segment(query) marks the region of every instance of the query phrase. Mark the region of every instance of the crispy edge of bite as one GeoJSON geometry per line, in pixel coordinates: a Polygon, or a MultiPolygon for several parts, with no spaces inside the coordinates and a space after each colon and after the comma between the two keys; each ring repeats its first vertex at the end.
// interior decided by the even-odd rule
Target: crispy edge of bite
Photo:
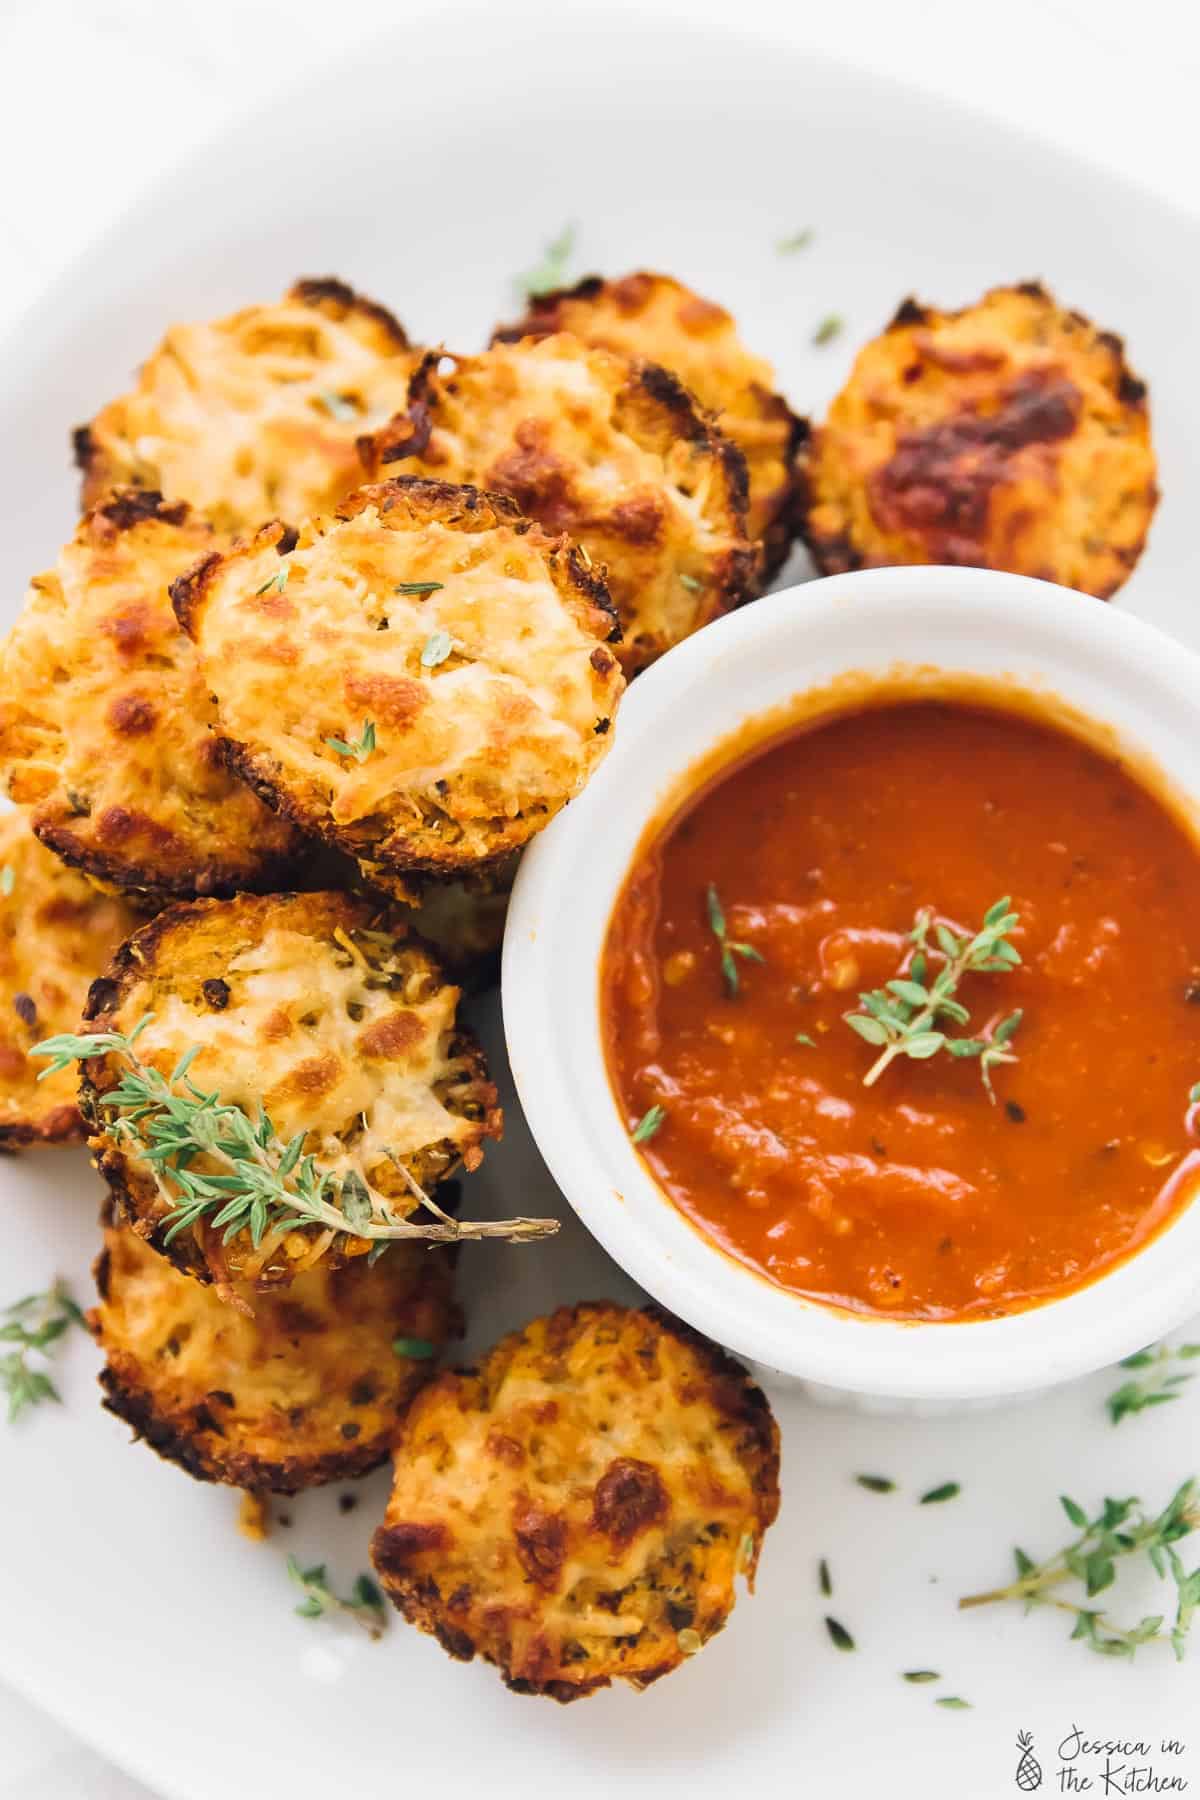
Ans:
{"type": "MultiPolygon", "coordinates": [[[[754,403],[755,418],[724,417],[722,409],[715,409],[714,422],[743,452],[747,460],[749,528],[763,547],[758,585],[765,587],[781,569],[799,533],[800,475],[797,458],[811,435],[810,421],[794,412],[781,391],[750,378],[741,389],[754,403]],[[755,491],[759,459],[751,456],[755,425],[779,428],[781,440],[777,454],[783,470],[780,479],[768,490],[755,491]],[[739,443],[739,423],[746,427],[747,443],[739,443]]],[[[603,308],[608,307],[622,315],[632,344],[638,318],[663,290],[670,290],[684,307],[693,306],[714,325],[728,326],[746,362],[763,362],[745,347],[734,316],[723,306],[702,296],[675,277],[653,270],[638,270],[614,279],[593,273],[571,285],[529,297],[523,317],[493,329],[490,343],[514,343],[525,337],[541,338],[564,330],[602,348],[614,347],[603,328],[603,308]],[[597,308],[597,327],[593,333],[583,325],[589,308],[597,308]]],[[[671,356],[650,343],[638,353],[672,370],[671,356]]],[[[690,389],[685,371],[673,370],[690,389]]],[[[697,396],[700,406],[712,406],[703,396],[697,396]]],[[[629,346],[615,346],[628,354],[629,346]]]]}
{"type": "MultiPolygon", "coordinates": [[[[39,840],[65,863],[82,872],[100,889],[148,907],[199,895],[228,896],[243,890],[271,891],[293,874],[302,848],[301,834],[281,823],[245,794],[233,773],[220,775],[228,790],[226,802],[194,797],[195,809],[214,823],[231,806],[242,828],[235,850],[225,838],[203,850],[199,831],[192,843],[139,806],[139,793],[131,790],[128,807],[105,805],[100,822],[111,820],[106,846],[88,808],[86,833],[71,824],[78,815],[61,763],[55,759],[53,787],[27,805],[33,829],[39,840]],[[172,868],[174,844],[183,852],[172,868]]],[[[113,557],[155,558],[156,530],[194,533],[196,541],[171,559],[177,568],[202,555],[213,536],[207,523],[184,501],[167,501],[155,490],[124,488],[112,491],[84,516],[61,553],[64,559],[77,552],[98,570],[97,585],[102,591],[113,557]]],[[[159,602],[148,581],[142,596],[119,606],[120,582],[106,624],[132,622],[127,656],[119,630],[113,630],[112,677],[105,691],[131,700],[131,742],[147,744],[139,685],[156,686],[155,669],[139,658],[142,609],[159,602]]],[[[157,706],[148,747],[160,761],[181,748],[169,740],[176,720],[219,756],[215,737],[205,737],[207,719],[175,707],[170,718],[157,706]]],[[[24,713],[21,692],[7,698],[20,667],[10,675],[6,662],[3,699],[5,743],[44,729],[24,713]]],[[[19,786],[22,769],[39,766],[35,750],[13,751],[2,758],[8,785],[19,786]]],[[[35,577],[26,606],[39,642],[48,636],[35,577]]],[[[21,614],[5,644],[5,654],[27,659],[21,614]]],[[[196,700],[206,708],[209,704],[197,656],[182,643],[194,665],[196,700]]],[[[172,621],[165,572],[160,589],[163,624],[172,621]]],[[[187,824],[188,796],[169,784],[187,824]]],[[[66,721],[52,725],[61,740],[70,736],[66,721]]],[[[86,573],[76,570],[73,580],[86,585],[86,573]]],[[[61,563],[48,573],[60,584],[61,563]]]]}
{"type": "MultiPolygon", "coordinates": [[[[364,1262],[314,1273],[308,1280],[320,1293],[239,1294],[226,1302],[211,1288],[178,1271],[126,1224],[114,1224],[110,1204],[102,1214],[105,1242],[92,1267],[100,1302],[87,1313],[88,1328],[107,1359],[98,1374],[103,1407],[130,1427],[135,1438],[197,1480],[286,1495],[367,1473],[388,1459],[404,1412],[417,1392],[434,1377],[438,1358],[417,1359],[397,1354],[391,1346],[397,1337],[422,1336],[440,1353],[448,1338],[462,1336],[461,1311],[453,1297],[456,1251],[402,1243],[371,1268],[364,1262]],[[251,1363],[246,1372],[250,1385],[277,1389],[259,1402],[261,1414],[249,1420],[238,1419],[239,1394],[232,1362],[220,1362],[207,1389],[196,1381],[192,1398],[163,1394],[154,1382],[154,1368],[129,1347],[130,1330],[106,1327],[106,1314],[120,1302],[112,1263],[123,1254],[142,1264],[147,1276],[159,1272],[162,1307],[153,1309],[154,1335],[161,1335],[164,1312],[190,1328],[195,1315],[254,1314],[264,1334],[256,1347],[269,1350],[273,1374],[267,1383],[251,1363]],[[363,1318],[365,1289],[375,1289],[375,1307],[365,1320],[374,1339],[361,1367],[331,1369],[349,1409],[378,1403],[377,1375],[380,1367],[393,1379],[394,1394],[385,1403],[386,1422],[365,1438],[353,1417],[320,1433],[331,1446],[297,1448],[308,1422],[295,1420],[280,1367],[310,1370],[315,1337],[363,1318]],[[278,1455],[264,1455],[261,1440],[278,1439],[278,1455]]],[[[242,1336],[260,1328],[243,1322],[236,1327],[242,1336]]],[[[318,1407],[328,1402],[329,1388],[323,1383],[318,1407]]],[[[166,1388],[183,1386],[176,1377],[166,1388]]]]}
{"type": "MultiPolygon", "coordinates": [[[[622,633],[617,652],[627,677],[634,675],[678,642],[757,595],[760,564],[760,549],[746,537],[748,474],[742,451],[719,431],[676,375],[657,364],[594,349],[562,332],[557,337],[574,342],[581,355],[599,357],[624,373],[616,393],[622,412],[621,432],[642,451],[664,458],[673,442],[681,441],[706,451],[716,476],[714,504],[723,517],[731,543],[713,562],[711,579],[686,632],[673,636],[665,626],[656,631],[637,631],[635,619],[625,618],[619,594],[613,596],[622,633]]],[[[448,359],[458,372],[479,366],[492,352],[472,357],[435,349],[426,353],[410,379],[407,412],[395,416],[381,431],[358,438],[360,456],[370,479],[379,479],[395,461],[424,456],[437,423],[438,384],[448,380],[439,366],[448,359]]],[[[604,516],[590,521],[609,536],[621,537],[634,549],[640,548],[642,527],[636,518],[623,528],[604,516]]],[[[570,529],[591,562],[591,550],[586,540],[588,521],[572,521],[570,529]]],[[[518,491],[511,497],[537,520],[537,509],[526,504],[529,495],[518,491]]],[[[612,593],[612,557],[605,557],[603,572],[612,593]]],[[[520,345],[498,344],[500,353],[520,349],[520,345]]],[[[553,340],[542,337],[531,342],[532,350],[553,340]]]]}
{"type": "MultiPolygon", "coordinates": [[[[221,731],[218,741],[229,767],[273,810],[303,830],[355,859],[368,880],[400,900],[416,901],[421,877],[502,879],[513,856],[537,833],[522,818],[496,822],[495,847],[485,856],[468,856],[428,830],[418,842],[402,835],[403,809],[390,818],[386,835],[369,844],[358,829],[341,825],[332,817],[324,786],[311,779],[293,779],[267,748],[253,748],[221,731]]],[[[464,484],[452,484],[419,476],[399,476],[364,485],[346,498],[331,516],[332,529],[351,522],[374,505],[382,522],[403,506],[414,519],[470,534],[508,527],[541,548],[548,578],[579,631],[595,636],[596,646],[620,643],[620,625],[605,582],[576,545],[563,536],[551,538],[508,497],[464,484]]],[[[170,586],[178,621],[200,647],[206,615],[217,579],[237,560],[255,557],[272,544],[283,557],[297,547],[295,534],[276,521],[230,551],[209,554],[170,586]]],[[[302,532],[299,549],[307,546],[302,532]]]]}
{"type": "MultiPolygon", "coordinates": [[[[719,1617],[709,1622],[705,1643],[724,1627],[735,1603],[734,1578],[742,1572],[752,1593],[763,1537],[779,1513],[780,1433],[767,1397],[736,1358],[654,1302],[637,1309],[604,1300],[564,1306],[507,1334],[472,1367],[445,1371],[419,1395],[404,1422],[395,1452],[397,1470],[402,1467],[409,1430],[422,1410],[476,1387],[476,1405],[459,1410],[490,1412],[494,1369],[511,1361],[532,1329],[544,1327],[546,1339],[555,1338],[555,1354],[561,1354],[563,1339],[586,1331],[606,1318],[643,1319],[692,1354],[708,1378],[707,1397],[719,1416],[750,1434],[754,1451],[745,1457],[756,1519],[750,1555],[743,1560],[739,1549],[730,1571],[728,1600],[719,1617]]],[[[477,1654],[498,1668],[506,1684],[513,1692],[545,1696],[567,1704],[624,1679],[640,1691],[677,1667],[689,1656],[675,1641],[659,1661],[626,1672],[616,1665],[574,1682],[559,1673],[536,1679],[514,1675],[489,1645],[476,1641],[454,1617],[432,1574],[410,1570],[410,1557],[440,1548],[442,1527],[434,1523],[393,1526],[388,1513],[372,1537],[372,1560],[386,1593],[405,1618],[435,1639],[453,1659],[470,1662],[477,1654]]],[[[536,1567],[540,1545],[535,1535],[529,1546],[530,1561],[536,1567]]],[[[531,1574],[531,1591],[539,1585],[531,1574]]]]}
{"type": "Polygon", "coordinates": [[[0,814],[0,861],[7,873],[8,889],[0,893],[0,919],[4,943],[14,947],[32,992],[16,987],[17,969],[11,987],[0,982],[0,996],[16,1021],[0,1038],[0,1151],[83,1142],[87,1129],[76,1100],[77,1082],[71,1069],[39,1080],[47,1065],[30,1062],[28,1050],[13,1040],[19,1033],[29,1047],[58,1032],[77,1030],[90,979],[143,920],[122,898],[101,892],[37,840],[24,808],[0,814]],[[108,915],[108,929],[97,943],[97,928],[102,915],[108,915]],[[87,946],[86,966],[69,966],[87,946]]]}
{"type": "MultiPolygon", "coordinates": [[[[337,276],[299,277],[284,294],[282,304],[300,304],[342,324],[354,314],[370,322],[397,352],[413,349],[403,325],[386,306],[360,294],[337,276]]],[[[91,421],[75,427],[71,434],[72,457],[81,477],[81,508],[86,511],[98,504],[115,485],[137,484],[137,470],[129,467],[105,447],[103,436],[106,421],[125,406],[128,396],[123,395],[104,405],[91,421]]],[[[204,323],[214,328],[237,313],[204,323]]],[[[162,352],[161,341],[147,360],[148,364],[162,352]]],[[[258,304],[267,311],[281,302],[263,302],[258,304]]],[[[137,385],[144,379],[139,369],[137,385]]]]}
{"type": "MultiPolygon", "coordinates": [[[[226,1248],[220,1235],[201,1224],[166,1241],[171,1208],[137,1158],[127,1156],[106,1128],[100,1100],[122,1078],[110,1055],[80,1064],[80,1109],[91,1130],[88,1142],[95,1166],[107,1184],[116,1215],[183,1273],[231,1292],[234,1279],[252,1280],[257,1292],[288,1283],[310,1266],[336,1267],[367,1252],[371,1243],[347,1233],[345,1248],[289,1259],[285,1254],[250,1273],[230,1253],[246,1234],[226,1248]]],[[[204,899],[178,903],[157,914],[120,947],[105,973],[92,982],[82,1016],[84,1024],[103,1032],[117,1028],[115,1015],[139,982],[152,986],[160,957],[174,936],[236,911],[299,908],[316,913],[323,903],[335,902],[343,915],[338,924],[346,930],[383,928],[399,942],[420,955],[445,986],[460,992],[429,947],[398,914],[394,903],[377,894],[306,891],[268,896],[243,895],[233,900],[204,899]]],[[[416,1178],[428,1192],[452,1177],[460,1164],[471,1171],[482,1161],[484,1141],[502,1137],[503,1116],[482,1049],[473,1033],[457,1019],[457,1009],[449,1055],[467,1066],[479,1119],[454,1114],[472,1127],[461,1145],[448,1138],[405,1156],[417,1164],[416,1178]],[[447,1164],[441,1174],[424,1159],[447,1164]]],[[[416,1202],[399,1174],[387,1191],[397,1210],[413,1211],[416,1202]]],[[[305,1230],[299,1222],[284,1235],[305,1230]]],[[[214,1006],[223,1012],[227,999],[214,1006]]]]}
{"type": "MultiPolygon", "coordinates": [[[[798,498],[800,533],[820,573],[829,574],[913,561],[886,544],[890,529],[877,523],[869,494],[881,474],[932,436],[949,434],[955,423],[978,418],[977,404],[969,399],[940,413],[929,425],[914,425],[892,415],[893,442],[887,457],[864,474],[844,476],[840,497],[827,493],[824,473],[835,412],[850,396],[872,357],[914,331],[948,325],[1010,298],[1042,305],[1061,333],[1063,326],[1087,334],[1077,347],[1083,356],[1104,358],[1108,369],[1096,379],[1119,410],[1136,422],[1137,430],[1126,434],[1145,447],[1148,465],[1146,486],[1132,497],[1143,509],[1142,525],[1131,543],[1103,543],[1094,555],[1103,554],[1114,567],[1109,575],[1086,582],[1070,579],[1060,567],[1033,569],[1012,558],[947,556],[946,561],[1036,575],[1109,600],[1131,575],[1143,551],[1158,502],[1157,463],[1150,431],[1146,383],[1129,369],[1121,336],[1097,327],[1082,311],[1062,306],[1039,280],[990,287],[979,299],[957,309],[941,309],[907,297],[881,332],[864,345],[822,424],[815,428],[802,464],[798,498]],[[865,548],[857,541],[848,501],[857,493],[863,497],[878,545],[865,548]],[[818,523],[821,512],[841,513],[837,524],[818,523]]],[[[1055,430],[1053,440],[1069,447],[1086,418],[1087,397],[1066,369],[1067,382],[1083,402],[1068,431],[1055,430]]],[[[930,493],[955,476],[952,449],[942,470],[932,467],[921,476],[930,493]]],[[[992,493],[1015,495],[1021,486],[1002,476],[988,485],[981,541],[986,533],[992,493]]],[[[890,536],[920,536],[924,547],[928,530],[948,528],[908,526],[891,531],[890,536]]],[[[1060,468],[1044,483],[1043,500],[1053,501],[1054,490],[1063,491],[1060,468]]],[[[951,351],[943,361],[948,373],[954,373],[951,351]]],[[[896,393],[902,393],[902,371],[896,371],[896,393]]],[[[1015,454],[1035,438],[1011,446],[1015,454]]],[[[925,555],[915,560],[926,563],[942,559],[925,555]]],[[[850,428],[837,426],[843,437],[850,428]]]]}

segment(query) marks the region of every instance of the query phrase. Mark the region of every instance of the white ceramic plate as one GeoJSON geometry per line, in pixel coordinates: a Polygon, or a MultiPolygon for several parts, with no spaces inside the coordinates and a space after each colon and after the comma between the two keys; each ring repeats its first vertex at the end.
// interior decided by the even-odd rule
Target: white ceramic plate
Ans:
{"type": "MultiPolygon", "coordinates": [[[[352,1578],[386,1493],[382,1476],[362,1484],[358,1510],[341,1517],[333,1490],[289,1507],[293,1526],[258,1548],[233,1533],[234,1496],[195,1485],[139,1448],[95,1404],[94,1353],[80,1338],[63,1361],[65,1405],[0,1434],[0,1531],[5,1548],[0,1673],[173,1800],[411,1794],[688,1794],[989,1796],[1011,1793],[1017,1729],[1030,1728],[1055,1793],[1055,1745],[1072,1727],[1189,1742],[1157,1769],[1200,1780],[1196,1670],[1148,1653],[1131,1668],[1084,1654],[1054,1617],[954,1612],[955,1595],[1005,1577],[1012,1540],[1049,1551],[1060,1539],[1057,1491],[1162,1495],[1200,1459],[1200,1384],[1175,1406],[1111,1429],[1100,1410],[1107,1377],[1004,1413],[935,1425],[826,1412],[782,1394],[785,1509],[764,1553],[760,1591],[705,1654],[646,1696],[614,1692],[569,1709],[508,1695],[486,1667],[459,1668],[399,1621],[381,1646],[294,1618],[282,1560],[288,1546],[352,1578]],[[855,1656],[831,1649],[820,1620],[828,1607],[858,1638],[855,1656]],[[921,1510],[915,1495],[948,1478],[964,1484],[961,1499],[921,1510]],[[859,1469],[893,1475],[901,1491],[877,1498],[852,1484],[859,1469]],[[906,1686],[898,1672],[918,1666],[944,1671],[942,1686],[906,1686]],[[814,1566],[823,1554],[834,1571],[833,1601],[819,1599],[814,1566]],[[973,1712],[935,1709],[937,1693],[965,1695],[973,1712]]],[[[1200,445],[1192,419],[1200,359],[1188,270],[1200,264],[1200,228],[1159,204],[1017,135],[789,47],[701,31],[500,7],[470,24],[410,3],[393,39],[299,93],[267,104],[148,202],[62,283],[8,347],[0,440],[7,522],[0,543],[6,616],[73,523],[67,429],[115,391],[171,318],[212,314],[281,289],[294,274],[336,271],[394,306],[415,336],[472,348],[513,305],[509,279],[569,217],[580,223],[580,269],[663,266],[731,305],[800,408],[819,410],[840,381],[855,343],[881,326],[907,291],[958,304],[994,282],[1040,273],[1068,300],[1128,334],[1134,366],[1151,379],[1166,496],[1148,555],[1121,603],[1198,644],[1200,445]],[[834,310],[846,318],[845,336],[821,351],[809,344],[815,322],[834,310]],[[779,258],[774,240],[811,223],[812,249],[779,258]]],[[[86,1292],[97,1192],[82,1156],[49,1154],[4,1166],[3,1295],[17,1295],[62,1269],[86,1292]]],[[[466,1249],[472,1347],[558,1300],[631,1288],[571,1218],[548,1248],[466,1249]]],[[[512,1110],[508,1141],[474,1183],[475,1204],[564,1211],[512,1110]]]]}

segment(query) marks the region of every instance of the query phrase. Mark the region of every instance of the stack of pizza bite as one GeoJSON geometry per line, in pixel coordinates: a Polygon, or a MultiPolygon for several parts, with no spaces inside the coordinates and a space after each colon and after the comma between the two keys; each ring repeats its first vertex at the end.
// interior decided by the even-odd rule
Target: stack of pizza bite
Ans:
{"type": "Polygon", "coordinates": [[[550,1236],[554,1220],[471,1220],[469,1175],[503,1127],[495,1089],[459,1002],[493,973],[508,889],[523,848],[582,789],[611,744],[625,682],[704,624],[761,592],[801,536],[825,572],[889,562],[972,562],[1049,576],[1108,598],[1137,562],[1157,496],[1144,388],[1125,366],[1120,343],[1031,284],[996,290],[957,314],[907,304],[860,357],[822,427],[810,434],[724,311],[667,276],[641,273],[543,295],[476,356],[414,346],[389,311],[334,280],[302,280],[279,302],[169,331],[128,392],[75,434],[85,513],[54,565],[36,577],[0,658],[0,768],[15,809],[0,819],[0,1144],[88,1142],[107,1189],[93,1331],[104,1353],[105,1404],[156,1449],[201,1479],[284,1493],[359,1474],[395,1455],[395,1490],[373,1544],[377,1570],[398,1608],[460,1658],[484,1654],[516,1689],[572,1700],[620,1676],[642,1687],[696,1651],[724,1622],[778,1507],[778,1438],[768,1407],[741,1368],[671,1318],[602,1303],[562,1309],[503,1340],[475,1370],[436,1374],[440,1351],[460,1330],[453,1261],[462,1240],[550,1236]]]}
{"type": "Polygon", "coordinates": [[[435,1375],[442,1347],[461,1330],[453,1262],[463,1239],[549,1236],[554,1220],[472,1220],[462,1191],[503,1122],[480,1047],[459,1016],[463,989],[488,980],[520,851],[581,790],[609,747],[626,679],[704,623],[759,591],[794,534],[795,454],[804,432],[723,312],[662,277],[593,287],[595,332],[536,314],[473,358],[414,348],[393,316],[335,280],[301,280],[282,301],[169,332],[128,392],[75,434],[86,512],[53,566],[35,578],[0,660],[0,766],[15,809],[1,819],[0,1136],[10,1146],[86,1139],[107,1188],[92,1326],[104,1354],[105,1405],[196,1478],[284,1494],[367,1471],[395,1451],[398,1488],[375,1545],[380,1576],[399,1607],[459,1656],[484,1653],[516,1687],[572,1699],[620,1675],[644,1686],[720,1629],[777,1506],[777,1442],[769,1411],[742,1371],[670,1319],[606,1305],[569,1309],[504,1341],[478,1372],[435,1375]],[[471,1496],[476,1540],[454,1537],[447,1485],[471,1496]],[[679,347],[673,374],[639,345],[639,313],[648,339],[679,347]],[[431,1432],[459,1449],[427,1459],[431,1432]]]}

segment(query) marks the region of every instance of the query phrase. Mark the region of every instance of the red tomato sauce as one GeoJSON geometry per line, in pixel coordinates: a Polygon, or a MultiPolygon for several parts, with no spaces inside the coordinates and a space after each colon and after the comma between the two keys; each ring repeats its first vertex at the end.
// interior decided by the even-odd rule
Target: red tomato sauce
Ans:
{"type": "MultiPolygon", "coordinates": [[[[945,1321],[1001,1316],[1086,1284],[1142,1244],[1192,1198],[1200,1163],[1188,1137],[1189,1090],[1200,1077],[1200,873],[1197,846],[1180,821],[1118,761],[1039,718],[978,704],[912,699],[809,722],[721,771],[644,843],[613,911],[601,968],[602,1010],[611,1083],[631,1132],[656,1107],[662,1123],[638,1146],[661,1189],[704,1234],[780,1287],[861,1313],[945,1321]],[[1020,918],[1010,935],[1022,963],[1009,971],[965,974],[956,992],[971,1022],[938,1021],[951,1036],[985,1036],[1017,1008],[1023,1016],[1008,1045],[1018,1061],[992,1067],[993,1103],[976,1057],[895,1058],[868,1088],[863,1081],[880,1052],[844,1022],[860,994],[911,972],[911,930],[920,911],[968,938],[1004,895],[1020,918]],[[731,944],[737,991],[732,992],[707,897],[712,884],[731,944]]],[[[946,960],[936,947],[928,960],[927,985],[946,960]]]]}

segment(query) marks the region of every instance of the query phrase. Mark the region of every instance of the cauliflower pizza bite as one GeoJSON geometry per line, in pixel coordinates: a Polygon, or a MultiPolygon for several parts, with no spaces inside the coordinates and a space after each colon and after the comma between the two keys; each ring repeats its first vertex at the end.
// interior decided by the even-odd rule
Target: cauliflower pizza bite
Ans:
{"type": "Polygon", "coordinates": [[[269,811],[226,767],[211,728],[216,719],[194,648],[174,617],[167,584],[213,545],[209,530],[185,505],[164,503],[158,494],[125,489],[85,516],[54,569],[34,578],[18,621],[0,651],[0,762],[11,798],[29,808],[34,832],[61,857],[107,886],[153,900],[281,884],[299,845],[299,834],[269,811]]]}
{"type": "Polygon", "coordinates": [[[537,341],[495,345],[480,356],[460,359],[430,352],[412,379],[407,412],[360,446],[370,473],[419,473],[508,495],[549,533],[571,533],[594,564],[602,567],[623,628],[621,658],[629,674],[750,595],[757,575],[758,555],[746,536],[746,475],[744,458],[701,414],[677,378],[659,367],[585,345],[565,333],[537,341]]]}
{"type": "Polygon", "coordinates": [[[379,1262],[310,1269],[285,1289],[265,1294],[241,1293],[229,1304],[213,1288],[182,1274],[127,1226],[109,1226],[95,1270],[100,1299],[88,1320],[107,1360],[100,1377],[107,1407],[156,1451],[198,1479],[285,1493],[364,1473],[386,1459],[408,1402],[433,1373],[437,1353],[458,1322],[453,1300],[453,1252],[412,1244],[395,1245],[379,1262]]]}
{"type": "Polygon", "coordinates": [[[796,454],[809,429],[776,391],[773,367],[745,348],[731,314],[667,275],[639,271],[614,281],[592,275],[570,288],[534,297],[523,319],[495,331],[495,342],[509,342],[565,331],[591,345],[654,362],[674,372],[714,418],[718,429],[744,453],[748,474],[748,534],[763,546],[762,581],[776,573],[788,554],[794,533],[796,454]]]}
{"type": "Polygon", "coordinates": [[[389,312],[335,279],[299,280],[281,302],[251,306],[212,323],[175,325],[140,370],[136,386],[75,433],[76,458],[83,471],[83,504],[92,506],[115,484],[157,488],[171,499],[189,500],[224,536],[249,531],[278,516],[298,523],[312,512],[329,510],[362,478],[354,438],[383,424],[404,403],[408,381],[417,360],[402,328],[389,312]]]}
{"type": "MultiPolygon", "coordinates": [[[[168,1078],[188,1049],[200,1048],[186,1075],[191,1091],[218,1095],[256,1123],[265,1111],[278,1148],[304,1132],[303,1151],[334,1179],[334,1198],[365,1182],[373,1218],[383,1202],[396,1219],[412,1211],[426,1192],[459,1168],[479,1165],[484,1138],[500,1136],[501,1117],[478,1044],[455,1023],[459,989],[446,981],[430,951],[385,907],[363,896],[319,892],[176,904],[123,945],[107,975],[93,984],[84,1016],[94,1031],[129,1034],[151,1013],[129,1054],[168,1078]]],[[[257,1245],[243,1224],[230,1239],[205,1216],[167,1240],[179,1190],[165,1191],[152,1166],[118,1126],[104,1096],[128,1073],[129,1056],[117,1049],[83,1064],[81,1102],[96,1131],[90,1144],[122,1214],[184,1270],[223,1286],[242,1279],[267,1287],[290,1280],[319,1263],[332,1267],[371,1248],[369,1241],[316,1223],[272,1222],[257,1245]]],[[[202,1154],[189,1165],[196,1174],[224,1172],[202,1154]]]]}
{"type": "Polygon", "coordinates": [[[1158,500],[1145,386],[1126,366],[1121,340],[1061,306],[1038,284],[993,289],[975,305],[947,314],[906,300],[888,329],[863,350],[812,443],[806,478],[806,539],[819,568],[826,573],[871,566],[934,563],[990,567],[1052,580],[1107,600],[1123,584],[1137,562],[1158,500]]]}
{"type": "Polygon", "coordinates": [[[82,1140],[85,1130],[77,1105],[78,1080],[73,1068],[39,1079],[47,1062],[29,1058],[29,1050],[48,1036],[77,1030],[90,983],[140,921],[123,901],[105,895],[43,847],[32,834],[23,811],[0,814],[0,1144],[2,1148],[82,1140]]]}
{"type": "Polygon", "coordinates": [[[411,478],[363,488],[343,502],[334,518],[309,520],[289,551],[278,524],[197,568],[173,587],[177,613],[197,643],[216,700],[227,756],[240,775],[283,813],[357,858],[367,876],[383,885],[416,874],[450,875],[491,868],[535,834],[582,786],[605,752],[624,678],[607,640],[616,632],[604,585],[564,538],[551,539],[502,497],[411,478]]]}
{"type": "Polygon", "coordinates": [[[766,1400],[737,1362],[666,1314],[601,1303],[564,1308],[505,1338],[475,1370],[442,1374],[413,1404],[396,1447],[393,1493],[371,1549],[382,1583],[399,1610],[462,1661],[478,1655],[497,1665],[511,1689],[570,1701],[623,1678],[640,1689],[675,1667],[723,1627],[733,1606],[738,1572],[752,1585],[764,1532],[778,1512],[778,1432],[766,1400]]]}

